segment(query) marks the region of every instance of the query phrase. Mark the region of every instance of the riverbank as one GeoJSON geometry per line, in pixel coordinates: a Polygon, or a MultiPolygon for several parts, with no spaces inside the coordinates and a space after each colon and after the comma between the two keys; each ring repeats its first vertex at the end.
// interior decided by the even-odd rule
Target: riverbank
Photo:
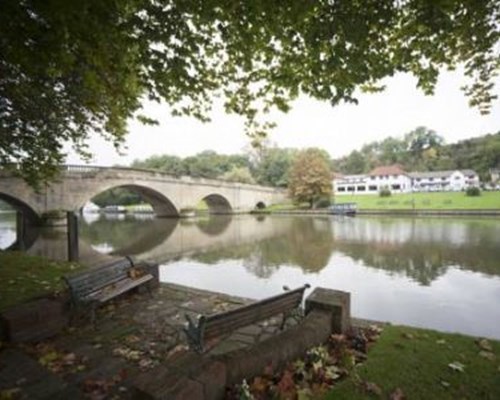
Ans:
{"type": "MultiPolygon", "coordinates": [[[[151,372],[174,370],[176,382],[195,384],[180,373],[187,365],[186,361],[201,362],[194,353],[187,350],[185,336],[182,331],[185,313],[192,315],[222,311],[248,304],[252,300],[171,284],[162,284],[152,297],[145,293],[128,295],[99,309],[97,330],[86,324],[66,330],[52,339],[30,345],[0,344],[0,398],[20,398],[24,395],[34,399],[62,396],[58,398],[82,397],[133,399],[137,378],[151,372]]],[[[310,389],[326,395],[326,399],[342,398],[357,399],[378,397],[387,398],[397,391],[412,399],[500,398],[500,345],[498,341],[400,326],[383,325],[381,337],[369,346],[366,360],[333,379],[333,386],[310,385],[310,389]]],[[[211,351],[210,356],[218,357],[240,348],[248,348],[278,333],[279,317],[270,321],[242,329],[218,343],[211,351]]],[[[205,372],[214,386],[221,370],[211,370],[205,372]]],[[[288,382],[297,392],[304,389],[304,381],[288,382]]],[[[249,379],[250,387],[262,388],[262,381],[249,379]]],[[[348,367],[349,359],[357,354],[348,351],[343,362],[348,367]]],[[[323,368],[321,363],[314,368],[323,368]]],[[[170,390],[167,384],[165,394],[170,390]]]]}
{"type": "Polygon", "coordinates": [[[379,339],[369,351],[367,361],[359,366],[348,378],[340,382],[324,399],[361,399],[380,398],[425,400],[430,399],[500,399],[500,342],[447,333],[401,326],[385,326],[379,339]]]}

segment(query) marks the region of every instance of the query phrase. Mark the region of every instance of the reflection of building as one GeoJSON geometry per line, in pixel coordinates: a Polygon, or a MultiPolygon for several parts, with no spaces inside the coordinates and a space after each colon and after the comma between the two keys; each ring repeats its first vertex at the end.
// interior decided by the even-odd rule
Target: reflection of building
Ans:
{"type": "Polygon", "coordinates": [[[399,165],[377,167],[367,174],[349,175],[343,175],[335,174],[333,180],[334,194],[375,194],[384,189],[388,189],[392,192],[397,192],[402,193],[414,191],[460,191],[473,186],[479,186],[480,183],[478,175],[472,170],[459,170],[424,172],[412,172],[408,173],[402,169],[399,165]]]}

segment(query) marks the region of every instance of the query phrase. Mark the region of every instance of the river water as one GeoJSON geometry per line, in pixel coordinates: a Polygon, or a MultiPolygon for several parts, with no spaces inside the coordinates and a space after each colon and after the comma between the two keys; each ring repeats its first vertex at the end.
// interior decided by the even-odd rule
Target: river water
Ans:
{"type": "MultiPolygon", "coordinates": [[[[154,218],[150,216],[110,216],[86,215],[80,225],[80,253],[83,258],[106,254],[131,255],[160,263],[161,280],[257,299],[280,293],[284,284],[294,288],[304,283],[351,292],[352,314],[357,317],[463,333],[500,339],[500,218],[441,218],[367,217],[344,218],[328,216],[223,216],[176,220],[154,218]]],[[[66,257],[65,235],[42,231],[29,246],[28,253],[58,258],[66,257]]],[[[6,248],[16,240],[14,214],[0,214],[0,248],[6,248]]]]}

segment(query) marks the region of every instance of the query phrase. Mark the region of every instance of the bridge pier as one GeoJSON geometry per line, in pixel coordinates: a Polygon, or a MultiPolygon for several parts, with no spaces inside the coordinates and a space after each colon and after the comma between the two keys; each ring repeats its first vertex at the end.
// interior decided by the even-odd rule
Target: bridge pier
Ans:
{"type": "Polygon", "coordinates": [[[67,212],[63,210],[52,210],[42,214],[40,219],[42,227],[59,228],[67,228],[67,212]]]}

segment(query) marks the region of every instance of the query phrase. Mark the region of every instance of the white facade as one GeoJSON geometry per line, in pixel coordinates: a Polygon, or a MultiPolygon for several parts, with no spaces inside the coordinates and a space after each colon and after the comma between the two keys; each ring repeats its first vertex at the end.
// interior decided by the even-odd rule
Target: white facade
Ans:
{"type": "Polygon", "coordinates": [[[403,193],[411,191],[411,179],[409,176],[401,174],[394,174],[392,175],[347,175],[341,178],[337,178],[333,180],[333,186],[334,194],[376,194],[385,187],[395,193],[403,193]]]}
{"type": "Polygon", "coordinates": [[[471,187],[479,187],[480,183],[478,175],[472,170],[441,171],[425,172],[415,172],[407,174],[390,167],[381,167],[376,169],[371,174],[338,176],[333,179],[333,189],[335,195],[354,194],[377,194],[381,190],[385,188],[389,189],[392,193],[405,193],[413,191],[417,192],[424,191],[461,191],[471,187]],[[376,173],[376,171],[394,172],[396,173],[376,173]]]}
{"type": "Polygon", "coordinates": [[[454,171],[450,171],[418,172],[410,173],[412,180],[413,191],[461,191],[466,189],[469,187],[479,187],[480,183],[478,175],[473,170],[456,170],[454,171]]]}

